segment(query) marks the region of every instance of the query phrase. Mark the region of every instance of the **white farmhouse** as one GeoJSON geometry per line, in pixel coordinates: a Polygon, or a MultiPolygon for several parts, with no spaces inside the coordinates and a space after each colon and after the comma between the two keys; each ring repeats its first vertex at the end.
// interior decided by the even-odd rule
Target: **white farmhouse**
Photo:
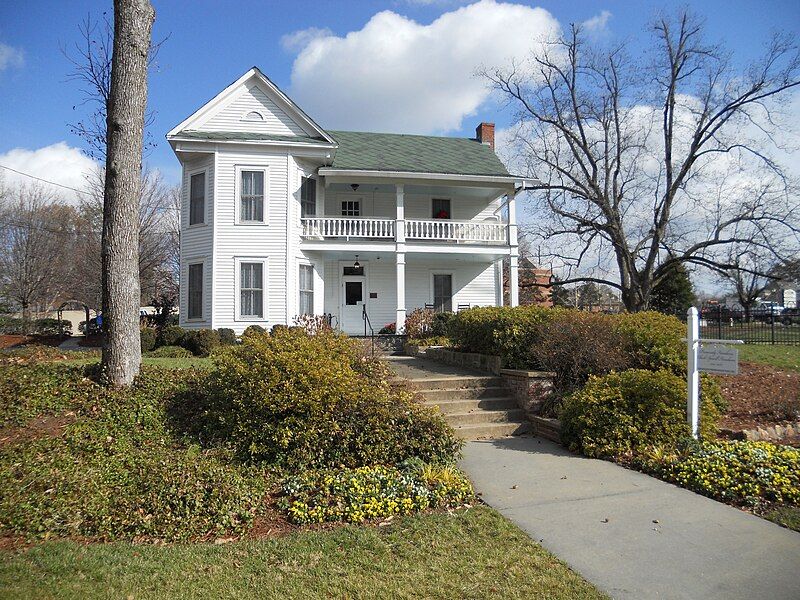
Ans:
{"type": "Polygon", "coordinates": [[[323,130],[256,67],[245,74],[166,135],[182,166],[180,325],[189,328],[231,328],[240,333],[249,325],[291,324],[298,314],[328,315],[335,326],[350,334],[361,334],[394,322],[402,332],[407,312],[421,306],[453,311],[473,306],[501,305],[503,301],[502,260],[509,256],[510,302],[518,304],[515,196],[526,182],[509,174],[494,152],[494,124],[481,123],[475,139],[323,130]]]}

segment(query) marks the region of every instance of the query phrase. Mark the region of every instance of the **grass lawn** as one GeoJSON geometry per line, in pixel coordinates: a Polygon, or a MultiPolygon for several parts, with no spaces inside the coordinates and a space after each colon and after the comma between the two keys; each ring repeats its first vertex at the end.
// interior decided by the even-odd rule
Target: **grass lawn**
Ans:
{"type": "Polygon", "coordinates": [[[779,369],[788,370],[800,371],[800,345],[764,345],[744,344],[737,347],[739,351],[739,361],[760,363],[769,365],[779,369]]]}
{"type": "Polygon", "coordinates": [[[800,532],[800,507],[788,506],[781,506],[760,514],[760,516],[785,527],[800,532]]]}
{"type": "Polygon", "coordinates": [[[384,528],[346,526],[329,531],[300,532],[274,539],[241,541],[224,545],[200,544],[149,546],[120,543],[85,545],[68,542],[50,542],[21,551],[0,553],[0,597],[29,598],[170,598],[230,598],[251,597],[274,598],[360,597],[405,598],[540,598],[575,600],[606,597],[490,508],[478,507],[452,515],[438,514],[403,518],[384,528]]]}

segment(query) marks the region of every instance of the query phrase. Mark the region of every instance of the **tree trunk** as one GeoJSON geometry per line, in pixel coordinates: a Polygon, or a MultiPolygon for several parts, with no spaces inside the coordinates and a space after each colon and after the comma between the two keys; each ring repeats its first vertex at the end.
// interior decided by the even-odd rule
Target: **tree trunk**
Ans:
{"type": "Polygon", "coordinates": [[[139,217],[144,120],[147,98],[147,74],[152,25],[156,15],[149,0],[114,0],[114,37],[110,95],[107,108],[107,142],[102,241],[102,295],[104,338],[102,358],[103,372],[111,385],[128,386],[139,372],[141,357],[139,329],[140,290],[138,257],[139,217]]]}

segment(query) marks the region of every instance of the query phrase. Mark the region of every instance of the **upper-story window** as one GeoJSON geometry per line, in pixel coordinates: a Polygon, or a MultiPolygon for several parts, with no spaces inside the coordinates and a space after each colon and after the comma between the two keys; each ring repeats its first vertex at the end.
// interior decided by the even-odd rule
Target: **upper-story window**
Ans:
{"type": "Polygon", "coordinates": [[[301,182],[301,217],[312,217],[316,215],[316,180],[312,178],[302,177],[301,182]]]}
{"type": "Polygon", "coordinates": [[[449,199],[432,198],[432,218],[437,219],[451,219],[451,203],[449,199]]]}
{"type": "Polygon", "coordinates": [[[240,222],[264,223],[265,175],[265,170],[250,170],[242,169],[240,172],[240,184],[239,188],[240,204],[240,222]]]}
{"type": "Polygon", "coordinates": [[[360,201],[356,200],[357,201],[341,201],[341,215],[347,217],[360,217],[360,201]]]}
{"type": "Polygon", "coordinates": [[[190,176],[190,191],[189,196],[190,200],[189,213],[189,225],[201,224],[205,222],[205,206],[206,184],[206,176],[205,172],[200,172],[190,176]]]}

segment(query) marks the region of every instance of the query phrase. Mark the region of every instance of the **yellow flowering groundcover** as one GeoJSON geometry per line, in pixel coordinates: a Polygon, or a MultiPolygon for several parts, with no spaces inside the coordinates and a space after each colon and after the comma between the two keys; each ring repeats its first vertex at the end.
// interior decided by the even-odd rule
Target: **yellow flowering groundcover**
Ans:
{"type": "Polygon", "coordinates": [[[459,470],[451,466],[429,465],[416,461],[407,461],[398,468],[376,465],[350,469],[308,471],[284,480],[281,489],[283,495],[278,504],[293,523],[304,524],[338,521],[357,523],[371,519],[412,514],[431,508],[450,508],[460,506],[472,499],[474,495],[471,483],[459,470]]]}

